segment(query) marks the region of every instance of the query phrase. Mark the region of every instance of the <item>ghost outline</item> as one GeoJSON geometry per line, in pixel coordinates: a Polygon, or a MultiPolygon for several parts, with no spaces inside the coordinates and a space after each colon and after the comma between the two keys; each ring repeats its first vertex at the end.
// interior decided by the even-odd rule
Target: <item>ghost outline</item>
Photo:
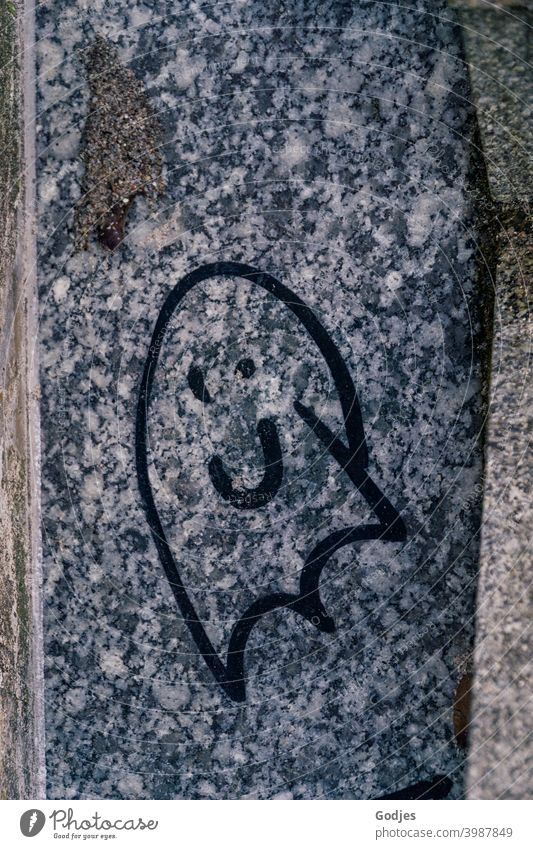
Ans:
{"type": "Polygon", "coordinates": [[[235,702],[246,702],[245,665],[245,650],[252,628],[267,613],[280,608],[287,608],[301,615],[321,632],[330,633],[335,632],[335,625],[320,599],[320,576],[331,556],[342,547],[357,542],[379,539],[390,542],[403,542],[406,538],[406,530],[403,520],[369,475],[367,469],[369,460],[360,407],[355,387],[347,367],[338,349],[323,325],[301,298],[270,274],[243,263],[232,261],[220,261],[201,266],[183,277],[168,294],[156,321],[143,371],[137,404],[135,439],[137,480],[143,507],[162,566],[182,616],[206,665],[227,696],[235,702]],[[350,526],[330,533],[315,545],[306,559],[300,575],[299,594],[277,592],[257,598],[236,622],[231,633],[225,664],[220,658],[207,634],[183,583],[157,511],[149,478],[147,438],[150,398],[162,343],[168,325],[183,300],[193,287],[206,280],[217,276],[242,279],[258,285],[281,301],[294,315],[317,346],[325,360],[334,382],[340,401],[347,444],[337,437],[312,409],[295,400],[294,407],[296,411],[349,478],[375,514],[379,523],[350,526]]]}

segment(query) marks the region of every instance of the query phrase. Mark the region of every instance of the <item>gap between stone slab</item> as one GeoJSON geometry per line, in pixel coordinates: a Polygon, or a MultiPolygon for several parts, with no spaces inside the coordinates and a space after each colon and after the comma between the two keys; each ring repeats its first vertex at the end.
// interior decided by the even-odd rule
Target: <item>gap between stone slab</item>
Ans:
{"type": "Polygon", "coordinates": [[[2,376],[2,427],[0,515],[3,537],[1,571],[3,621],[11,626],[2,647],[3,685],[0,681],[0,738],[2,745],[0,768],[0,797],[13,799],[45,798],[44,715],[40,533],[40,463],[38,375],[36,357],[38,310],[35,271],[35,138],[34,0],[26,0],[17,4],[1,1],[3,54],[12,58],[3,62],[4,108],[0,113],[1,137],[13,153],[0,178],[0,190],[3,194],[2,215],[5,226],[0,263],[0,324],[3,337],[0,355],[2,376]]]}

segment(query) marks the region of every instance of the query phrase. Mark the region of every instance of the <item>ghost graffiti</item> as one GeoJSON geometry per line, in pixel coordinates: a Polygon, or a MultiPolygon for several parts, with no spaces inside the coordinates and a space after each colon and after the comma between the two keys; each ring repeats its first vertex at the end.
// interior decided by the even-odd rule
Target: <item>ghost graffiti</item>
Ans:
{"type": "MultiPolygon", "coordinates": [[[[199,267],[179,281],[166,298],[155,324],[142,376],[136,414],[136,462],[138,485],[143,507],[160,561],[180,612],[206,665],[227,696],[235,702],[244,702],[246,697],[245,650],[251,631],[260,619],[274,610],[287,609],[304,618],[321,633],[335,632],[334,611],[327,611],[320,596],[320,577],[330,558],[341,548],[366,541],[401,542],[407,537],[402,518],[370,475],[368,451],[358,397],[348,368],[337,346],[323,324],[299,296],[271,275],[246,264],[235,262],[219,262],[199,267]],[[326,366],[340,405],[342,429],[336,434],[309,403],[297,398],[293,402],[294,411],[350,484],[362,497],[370,509],[374,520],[361,524],[354,523],[311,541],[299,579],[299,592],[260,592],[233,624],[225,659],[217,653],[182,577],[157,508],[149,461],[148,416],[163,341],[170,322],[183,309],[186,297],[200,284],[215,278],[229,278],[259,287],[277,300],[292,316],[301,334],[315,347],[326,366]]],[[[237,512],[260,511],[276,498],[284,479],[284,463],[280,437],[274,416],[263,416],[257,421],[256,430],[264,461],[264,471],[258,484],[248,487],[236,482],[217,453],[213,453],[207,463],[208,476],[215,496],[237,512]]],[[[207,408],[213,402],[201,366],[192,362],[187,373],[188,390],[207,408]]],[[[253,358],[245,357],[238,362],[236,370],[245,381],[252,377],[256,367],[253,358]]]]}

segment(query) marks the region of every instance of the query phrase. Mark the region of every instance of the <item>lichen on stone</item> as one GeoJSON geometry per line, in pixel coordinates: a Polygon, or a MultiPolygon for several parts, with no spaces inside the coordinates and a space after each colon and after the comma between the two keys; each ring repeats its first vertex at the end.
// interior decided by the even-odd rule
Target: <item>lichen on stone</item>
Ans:
{"type": "Polygon", "coordinates": [[[87,248],[90,236],[95,233],[102,244],[113,251],[123,240],[126,215],[135,197],[141,194],[153,199],[164,190],[160,126],[143,84],[133,72],[121,64],[116,47],[106,39],[98,35],[84,57],[90,92],[89,109],[82,138],[81,155],[85,168],[82,191],[76,214],[76,247],[87,248]]]}

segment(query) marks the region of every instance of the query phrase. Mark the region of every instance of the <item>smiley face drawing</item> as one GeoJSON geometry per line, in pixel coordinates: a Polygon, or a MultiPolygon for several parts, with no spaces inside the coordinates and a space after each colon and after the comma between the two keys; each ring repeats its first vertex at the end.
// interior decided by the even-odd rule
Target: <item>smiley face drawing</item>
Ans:
{"type": "MultiPolygon", "coordinates": [[[[226,695],[235,702],[246,701],[246,646],[254,626],[271,611],[285,609],[301,616],[321,633],[333,633],[336,627],[333,612],[326,610],[320,594],[321,575],[333,555],[343,547],[366,541],[401,542],[407,538],[403,519],[368,473],[369,459],[360,406],[352,377],[337,345],[310,307],[296,294],[272,275],[240,262],[224,261],[204,265],[183,277],[168,294],[155,324],[142,376],[136,414],[136,470],[141,501],[160,561],[179,610],[207,667],[226,695]],[[342,426],[335,432],[302,396],[291,399],[292,412],[325,457],[330,459],[351,490],[356,491],[370,510],[372,521],[355,523],[325,533],[311,527],[297,592],[258,588],[256,595],[232,624],[225,659],[218,653],[197,610],[197,606],[175,558],[157,501],[156,483],[151,476],[149,457],[151,449],[148,420],[163,341],[168,333],[170,323],[184,312],[187,299],[201,283],[230,280],[268,294],[291,317],[297,337],[309,345],[325,368],[334,395],[340,406],[338,416],[342,426]]],[[[214,447],[205,463],[204,474],[214,498],[238,518],[263,513],[278,500],[288,477],[281,430],[274,414],[262,414],[254,425],[263,465],[261,478],[251,486],[238,479],[214,447]]],[[[214,406],[208,379],[200,363],[191,361],[186,372],[186,384],[191,396],[206,412],[214,406]]],[[[254,379],[257,367],[254,356],[239,357],[234,376],[245,383],[254,379]]]]}

